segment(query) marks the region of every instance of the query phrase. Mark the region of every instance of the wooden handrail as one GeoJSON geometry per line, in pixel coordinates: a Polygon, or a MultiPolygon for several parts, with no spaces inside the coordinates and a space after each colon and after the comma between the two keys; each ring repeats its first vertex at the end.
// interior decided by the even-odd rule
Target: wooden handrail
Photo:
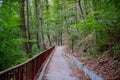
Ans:
{"type": "Polygon", "coordinates": [[[13,67],[0,72],[0,80],[34,80],[34,79],[38,73],[42,66],[45,61],[53,50],[54,50],[55,46],[54,46],[50,48],[35,56],[31,58],[27,61],[18,65],[17,65],[13,67]]]}

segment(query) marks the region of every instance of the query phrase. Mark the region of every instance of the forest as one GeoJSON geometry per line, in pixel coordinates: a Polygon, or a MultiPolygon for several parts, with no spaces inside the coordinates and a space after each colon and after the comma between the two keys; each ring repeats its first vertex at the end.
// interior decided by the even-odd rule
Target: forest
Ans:
{"type": "Polygon", "coordinates": [[[104,56],[105,60],[107,56],[108,62],[112,65],[116,65],[119,73],[115,73],[120,75],[120,1],[118,0],[0,0],[0,71],[4,70],[11,67],[21,63],[25,61],[39,53],[47,49],[53,45],[60,46],[65,45],[63,46],[68,46],[69,53],[76,53],[86,58],[94,58],[100,62],[100,64],[105,64],[98,60],[99,56],[104,56]],[[112,61],[110,62],[111,57],[112,61]]]}

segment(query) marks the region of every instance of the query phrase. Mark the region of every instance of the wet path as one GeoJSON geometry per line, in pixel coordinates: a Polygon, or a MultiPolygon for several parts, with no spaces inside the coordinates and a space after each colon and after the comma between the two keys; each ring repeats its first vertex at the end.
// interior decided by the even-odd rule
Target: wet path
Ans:
{"type": "Polygon", "coordinates": [[[61,47],[56,47],[55,51],[51,60],[48,66],[49,66],[49,68],[46,74],[45,75],[45,80],[76,80],[76,78],[71,76],[72,72],[72,70],[70,68],[68,63],[63,56],[65,47],[63,46],[59,46],[61,47]]]}

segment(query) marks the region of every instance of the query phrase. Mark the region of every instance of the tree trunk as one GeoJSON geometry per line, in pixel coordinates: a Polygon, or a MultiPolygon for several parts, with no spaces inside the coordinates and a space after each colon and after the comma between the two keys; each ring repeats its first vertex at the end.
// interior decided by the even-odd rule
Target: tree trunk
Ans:
{"type": "MultiPolygon", "coordinates": [[[[49,33],[48,20],[46,26],[48,31],[47,32],[48,44],[49,47],[52,46],[49,33]]],[[[46,0],[46,12],[48,15],[49,11],[49,7],[48,0],[46,0]]]]}
{"type": "MultiPolygon", "coordinates": [[[[59,45],[59,37],[58,28],[58,24],[56,23],[55,33],[55,37],[56,45],[59,45]]],[[[56,18],[57,20],[57,17],[56,18]]]]}
{"type": "Polygon", "coordinates": [[[86,6],[87,4],[85,0],[81,0],[83,1],[83,7],[82,5],[83,10],[83,14],[86,15],[87,15],[86,8],[86,6]]]}
{"type": "MultiPolygon", "coordinates": [[[[29,1],[27,0],[26,1],[26,9],[27,15],[26,14],[27,18],[26,22],[27,20],[27,25],[28,37],[29,41],[31,39],[30,28],[29,15],[30,17],[29,12],[29,7],[28,9],[29,5],[29,1]]],[[[29,53],[33,52],[32,51],[32,43],[30,42],[28,42],[29,53]]]]}
{"type": "Polygon", "coordinates": [[[35,14],[37,23],[36,24],[36,40],[37,48],[40,49],[40,45],[39,42],[40,42],[39,38],[39,34],[38,29],[39,31],[38,22],[38,9],[37,0],[35,0],[35,14]]]}
{"type": "Polygon", "coordinates": [[[44,41],[43,29],[42,26],[43,21],[42,18],[42,0],[40,0],[40,27],[41,39],[41,49],[44,50],[46,49],[44,41]]]}
{"type": "Polygon", "coordinates": [[[47,34],[48,40],[48,45],[49,47],[52,46],[50,38],[50,36],[51,35],[47,34]]]}
{"type": "Polygon", "coordinates": [[[83,13],[81,5],[81,0],[78,0],[78,2],[80,13],[80,18],[83,19],[84,19],[83,13]]]}
{"type": "MultiPolygon", "coordinates": [[[[21,36],[23,40],[27,39],[26,32],[25,20],[24,13],[24,0],[19,0],[19,2],[21,6],[19,13],[21,19],[20,20],[20,24],[21,36]]],[[[29,54],[28,45],[27,46],[28,43],[23,41],[22,46],[23,51],[24,51],[28,54],[29,54]]]]}
{"type": "Polygon", "coordinates": [[[64,17],[64,22],[63,22],[65,27],[66,27],[68,35],[69,34],[70,34],[68,29],[66,16],[65,3],[65,2],[66,1],[62,0],[62,4],[64,17]]]}
{"type": "Polygon", "coordinates": [[[60,43],[62,47],[62,32],[60,32],[60,36],[61,38],[60,43]]]}
{"type": "MultiPolygon", "coordinates": [[[[76,25],[78,24],[77,13],[77,0],[75,0],[75,10],[76,8],[75,12],[76,10],[75,14],[76,16],[75,17],[76,21],[76,25]]],[[[76,26],[77,30],[78,36],[79,41],[81,36],[80,33],[78,26],[76,26]]]]}

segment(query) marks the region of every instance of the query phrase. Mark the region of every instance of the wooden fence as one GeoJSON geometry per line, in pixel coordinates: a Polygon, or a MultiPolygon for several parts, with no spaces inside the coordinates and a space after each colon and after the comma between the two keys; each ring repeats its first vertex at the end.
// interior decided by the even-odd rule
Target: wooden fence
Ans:
{"type": "Polygon", "coordinates": [[[54,50],[55,46],[54,46],[49,49],[31,58],[27,61],[18,65],[17,65],[13,67],[0,72],[0,80],[35,80],[37,76],[38,73],[39,75],[39,72],[41,69],[45,61],[49,56],[52,52],[54,50]]]}

